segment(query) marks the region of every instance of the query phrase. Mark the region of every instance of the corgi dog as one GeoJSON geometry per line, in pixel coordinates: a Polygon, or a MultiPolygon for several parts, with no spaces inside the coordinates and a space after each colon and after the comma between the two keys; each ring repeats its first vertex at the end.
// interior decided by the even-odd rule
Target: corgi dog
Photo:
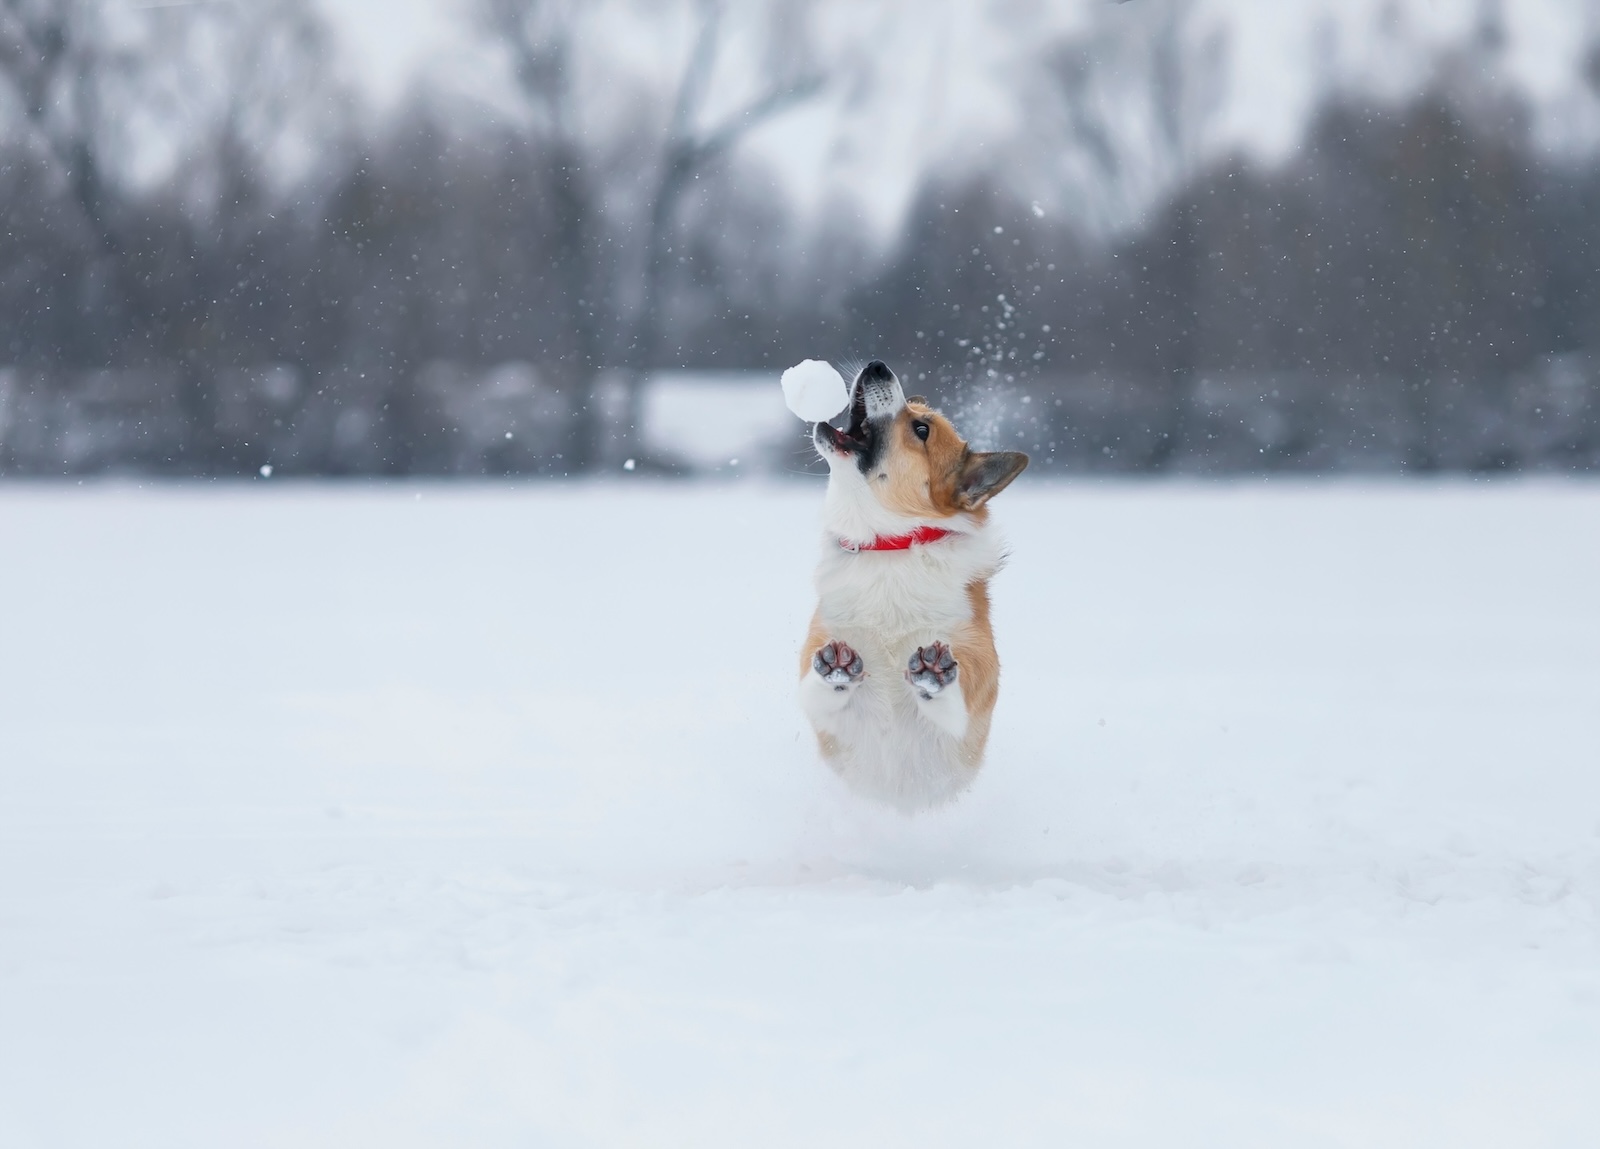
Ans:
{"type": "Polygon", "coordinates": [[[883,362],[873,360],[853,380],[847,429],[817,422],[812,429],[813,446],[829,467],[821,557],[814,579],[819,600],[801,652],[799,698],[825,762],[853,789],[909,812],[949,802],[970,784],[981,764],[998,692],[999,666],[991,629],[988,581],[1004,561],[1003,544],[989,524],[987,503],[1028,466],[1028,456],[1018,452],[974,452],[945,417],[919,397],[905,398],[900,382],[883,362]]]}

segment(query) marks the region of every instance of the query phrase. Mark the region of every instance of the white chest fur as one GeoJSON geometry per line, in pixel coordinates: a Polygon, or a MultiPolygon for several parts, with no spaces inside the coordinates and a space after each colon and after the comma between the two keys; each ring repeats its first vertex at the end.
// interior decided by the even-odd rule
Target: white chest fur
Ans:
{"type": "Polygon", "coordinates": [[[969,584],[991,575],[1000,563],[1000,551],[987,531],[981,529],[899,551],[848,551],[832,536],[824,540],[824,553],[815,575],[821,613],[827,625],[851,628],[867,639],[891,643],[923,636],[923,640],[947,639],[952,629],[970,618],[969,584]]]}

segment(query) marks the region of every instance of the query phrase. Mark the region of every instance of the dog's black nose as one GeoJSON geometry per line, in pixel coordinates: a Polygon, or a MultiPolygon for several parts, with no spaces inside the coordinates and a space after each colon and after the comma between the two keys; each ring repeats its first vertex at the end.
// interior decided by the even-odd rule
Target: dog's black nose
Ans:
{"type": "Polygon", "coordinates": [[[862,369],[861,377],[864,382],[887,382],[893,378],[892,373],[885,363],[879,360],[873,360],[862,369]]]}

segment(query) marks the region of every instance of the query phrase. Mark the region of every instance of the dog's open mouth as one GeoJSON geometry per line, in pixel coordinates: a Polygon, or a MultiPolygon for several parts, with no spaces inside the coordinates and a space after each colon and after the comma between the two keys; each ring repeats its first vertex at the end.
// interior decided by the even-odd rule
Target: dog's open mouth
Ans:
{"type": "Polygon", "coordinates": [[[842,431],[827,423],[817,423],[815,430],[816,439],[842,454],[858,454],[868,450],[873,432],[867,421],[867,404],[863,381],[858,377],[853,387],[849,412],[849,425],[842,431]]]}

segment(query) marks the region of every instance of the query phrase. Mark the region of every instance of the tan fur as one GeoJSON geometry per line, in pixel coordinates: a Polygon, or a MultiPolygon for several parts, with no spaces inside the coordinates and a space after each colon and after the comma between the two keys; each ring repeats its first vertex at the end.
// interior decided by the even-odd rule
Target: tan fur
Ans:
{"type": "Polygon", "coordinates": [[[962,682],[966,692],[966,712],[976,719],[979,714],[986,715],[995,710],[995,701],[1000,695],[1000,656],[995,651],[995,632],[989,621],[989,579],[976,579],[966,585],[966,598],[973,606],[973,619],[950,639],[950,650],[955,651],[955,659],[962,669],[962,682]]]}
{"type": "Polygon", "coordinates": [[[880,468],[889,477],[881,500],[888,508],[910,517],[950,517],[960,512],[957,491],[963,464],[971,450],[943,415],[922,403],[909,402],[896,418],[880,468]],[[918,420],[929,425],[929,438],[925,443],[914,434],[913,425],[918,420]]]}
{"type": "Polygon", "coordinates": [[[880,500],[890,509],[912,518],[951,517],[964,512],[981,525],[989,513],[984,503],[1006,483],[975,504],[963,494],[963,480],[978,457],[942,413],[917,400],[911,400],[896,417],[887,448],[879,465],[879,481],[885,485],[880,500]],[[930,432],[926,441],[917,438],[912,425],[919,421],[927,424],[930,432]]]}
{"type": "Polygon", "coordinates": [[[800,652],[800,673],[802,678],[813,671],[813,654],[830,639],[821,617],[820,606],[813,612],[804,644],[800,652]]]}

